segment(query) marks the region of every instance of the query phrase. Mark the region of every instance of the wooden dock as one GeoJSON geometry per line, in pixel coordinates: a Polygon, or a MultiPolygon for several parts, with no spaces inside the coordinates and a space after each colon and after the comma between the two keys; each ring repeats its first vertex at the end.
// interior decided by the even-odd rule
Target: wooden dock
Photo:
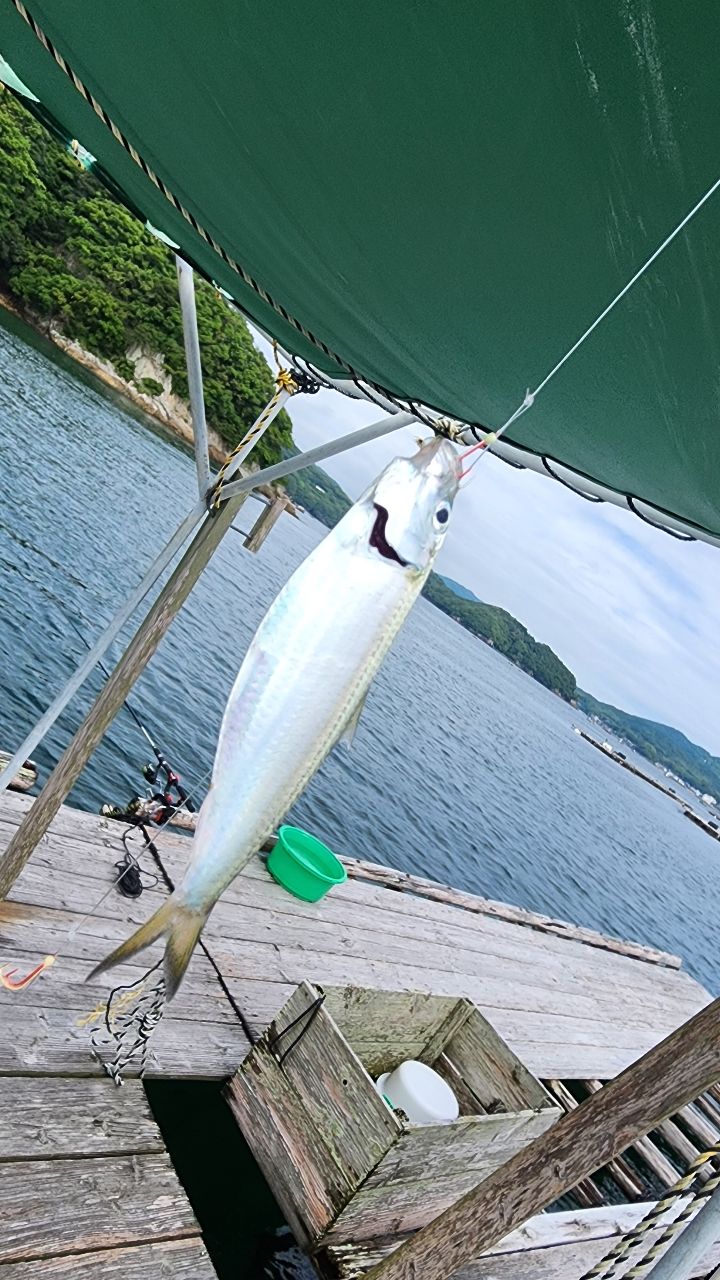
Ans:
{"type": "MultiPolygon", "coordinates": [[[[273,882],[259,858],[249,865],[213,911],[184,983],[150,1043],[148,1076],[226,1080],[301,982],[424,992],[470,999],[564,1108],[627,1066],[711,999],[672,956],[349,857],[349,880],[318,904],[302,903],[273,882]]],[[[0,907],[0,962],[25,973],[49,953],[57,956],[53,965],[23,992],[0,989],[0,1106],[14,1121],[0,1139],[0,1237],[0,1280],[76,1276],[92,1280],[112,1263],[125,1280],[212,1275],[192,1216],[137,1082],[116,1091],[93,1054],[90,1037],[112,986],[137,980],[160,953],[159,947],[88,986],[83,980],[91,966],[153,911],[186,865],[188,837],[166,830],[152,831],[157,859],[133,830],[130,844],[147,873],[160,878],[137,899],[124,898],[114,885],[124,852],[121,823],[65,807],[0,907]],[[101,1216],[100,1205],[118,1201],[119,1208],[101,1216]],[[82,1263],[63,1262],[82,1253],[82,1263]]],[[[573,1202],[597,1207],[540,1216],[493,1252],[493,1277],[573,1276],[606,1250],[611,1236],[640,1218],[646,1199],[662,1189],[704,1139],[720,1132],[718,1105],[709,1098],[690,1111],[696,1138],[684,1119],[658,1144],[649,1140],[641,1168],[624,1169],[626,1200],[634,1177],[637,1203],[613,1205],[586,1186],[573,1202]]],[[[0,848],[6,844],[33,800],[6,793],[0,806],[0,848]]],[[[367,1241],[353,1253],[339,1242],[333,1262],[339,1277],[358,1277],[374,1250],[367,1241]]]]}
{"type": "Polygon", "coordinates": [[[104,1280],[112,1276],[146,1280],[172,1276],[176,1280],[211,1280],[215,1273],[207,1257],[197,1223],[168,1156],[140,1083],[132,1080],[120,1091],[110,1080],[0,1076],[0,1280],[26,1280],[40,1276],[58,1280],[104,1280]]]}

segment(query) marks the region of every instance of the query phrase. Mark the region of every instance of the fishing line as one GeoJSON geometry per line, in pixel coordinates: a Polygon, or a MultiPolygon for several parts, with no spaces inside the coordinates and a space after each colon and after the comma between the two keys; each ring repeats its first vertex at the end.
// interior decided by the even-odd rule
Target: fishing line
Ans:
{"type": "MultiPolygon", "coordinates": [[[[157,744],[139,715],[128,699],[123,699],[123,705],[133,719],[150,746],[161,769],[165,772],[168,786],[174,786],[183,804],[192,811],[193,806],[190,802],[190,797],[181,784],[180,778],[170,766],[162,751],[157,744]]],[[[91,646],[80,628],[68,616],[67,620],[87,649],[91,651],[91,646]]],[[[97,663],[107,682],[111,673],[99,658],[97,663]]]]}
{"type": "MultiPolygon", "coordinates": [[[[479,443],[460,455],[462,461],[473,453],[487,450],[503,434],[505,430],[533,405],[537,397],[590,336],[690,222],[720,187],[719,177],[706,191],[691,209],[657,247],[634,274],[546,375],[533,391],[528,390],[522,403],[505,423],[495,432],[491,432],[479,443]]],[[[471,468],[466,468],[461,477],[466,475],[471,468]]]]}

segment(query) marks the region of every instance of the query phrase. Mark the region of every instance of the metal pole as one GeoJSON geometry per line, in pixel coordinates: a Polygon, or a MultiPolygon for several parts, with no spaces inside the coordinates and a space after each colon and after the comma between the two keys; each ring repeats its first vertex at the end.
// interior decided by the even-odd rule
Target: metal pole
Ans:
{"type": "Polygon", "coordinates": [[[201,360],[195,297],[194,275],[193,270],[182,258],[176,255],[176,262],[183,328],[186,363],[193,430],[195,458],[199,493],[201,498],[205,497],[211,485],[207,426],[205,414],[201,360]]]}
{"type": "Polygon", "coordinates": [[[720,1237],[720,1186],[711,1195],[670,1246],[649,1273],[653,1280],[687,1280],[694,1272],[695,1264],[701,1261],[703,1257],[720,1237]]]}
{"type": "Polygon", "coordinates": [[[139,584],[127,599],[97,640],[89,649],[87,656],[76,670],[41,718],[33,727],[0,776],[0,794],[7,788],[17,772],[41,741],[85,681],[99,660],[105,653],[201,519],[205,511],[204,504],[198,504],[186,517],[165,547],[154,561],[139,584]]]}
{"type": "Polygon", "coordinates": [[[0,901],[6,896],[37,844],[44,834],[139,676],[144,669],[244,501],[243,497],[224,503],[216,517],[207,516],[184,555],[145,618],[80,727],[0,859],[0,901]]]}
{"type": "Polygon", "coordinates": [[[261,470],[241,479],[223,486],[221,495],[223,500],[244,494],[261,484],[277,480],[313,464],[383,436],[403,427],[411,425],[418,421],[416,415],[409,413],[397,413],[359,430],[299,455],[261,470]]]}

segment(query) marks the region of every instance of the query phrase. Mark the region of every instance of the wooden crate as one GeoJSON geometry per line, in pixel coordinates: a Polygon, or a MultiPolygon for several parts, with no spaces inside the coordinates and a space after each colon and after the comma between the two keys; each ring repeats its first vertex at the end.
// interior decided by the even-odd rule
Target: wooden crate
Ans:
{"type": "Polygon", "coordinates": [[[230,1106],[297,1239],[306,1248],[316,1250],[329,1244],[402,1235],[426,1224],[558,1119],[559,1108],[469,1000],[418,993],[318,987],[303,982],[250,1053],[228,1087],[230,1106]],[[451,1125],[416,1126],[388,1107],[375,1090],[374,1079],[412,1057],[433,1066],[452,1085],[460,1104],[460,1118],[451,1125]]]}

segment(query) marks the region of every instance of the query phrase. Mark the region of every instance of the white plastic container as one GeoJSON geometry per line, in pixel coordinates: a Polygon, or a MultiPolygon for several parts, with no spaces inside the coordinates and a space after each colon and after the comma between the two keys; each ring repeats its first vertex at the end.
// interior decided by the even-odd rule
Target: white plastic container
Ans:
{"type": "Polygon", "coordinates": [[[411,1123],[421,1125],[450,1124],[459,1118],[459,1105],[454,1092],[441,1076],[426,1064],[413,1060],[406,1060],[393,1071],[380,1076],[376,1084],[377,1091],[388,1100],[393,1107],[404,1111],[411,1123]]]}

